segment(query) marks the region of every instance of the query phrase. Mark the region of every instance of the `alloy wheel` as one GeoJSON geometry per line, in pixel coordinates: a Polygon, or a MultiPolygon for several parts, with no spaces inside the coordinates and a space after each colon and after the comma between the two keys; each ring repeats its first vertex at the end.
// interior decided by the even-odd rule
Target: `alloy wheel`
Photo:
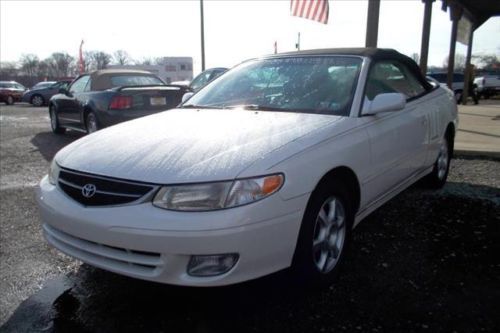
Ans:
{"type": "Polygon", "coordinates": [[[346,218],[345,209],[341,201],[337,197],[333,196],[327,199],[322,205],[315,222],[312,250],[314,263],[319,272],[326,274],[332,271],[338,262],[345,242],[346,234],[346,218]]]}
{"type": "Polygon", "coordinates": [[[38,107],[43,105],[43,98],[40,96],[37,95],[32,98],[32,103],[33,105],[38,107]]]}
{"type": "Polygon", "coordinates": [[[89,113],[87,117],[87,122],[86,124],[88,134],[96,132],[98,129],[97,124],[97,120],[94,114],[93,113],[89,113]]]}
{"type": "Polygon", "coordinates": [[[449,161],[448,156],[448,144],[446,139],[443,139],[443,142],[441,143],[437,164],[438,173],[438,177],[441,181],[445,176],[447,171],[449,161]]]}

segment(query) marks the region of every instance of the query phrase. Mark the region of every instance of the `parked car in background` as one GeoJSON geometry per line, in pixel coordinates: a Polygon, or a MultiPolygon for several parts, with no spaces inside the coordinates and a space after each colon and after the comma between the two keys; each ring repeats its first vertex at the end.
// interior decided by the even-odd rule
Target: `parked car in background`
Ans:
{"type": "Polygon", "coordinates": [[[16,102],[20,101],[23,93],[27,89],[22,85],[14,81],[0,81],[0,101],[8,105],[12,105],[16,102]]]}
{"type": "Polygon", "coordinates": [[[426,176],[426,184],[434,188],[443,187],[447,178],[457,124],[457,106],[450,91],[426,81],[414,60],[393,50],[362,48],[299,51],[269,56],[244,62],[202,89],[180,108],[117,125],[78,140],[59,151],[51,164],[49,175],[42,179],[36,195],[46,240],[59,250],[92,265],[131,277],[178,285],[211,286],[232,284],[256,278],[287,268],[304,284],[325,285],[331,283],[345,258],[353,227],[376,209],[418,180],[426,176]]]}
{"type": "MultiPolygon", "coordinates": [[[[462,73],[453,73],[453,76],[452,89],[455,95],[455,98],[458,104],[459,102],[460,104],[462,96],[464,87],[464,74],[462,73]]],[[[436,73],[427,73],[427,76],[429,76],[435,79],[442,84],[446,86],[447,86],[447,73],[445,72],[440,72],[436,73]]]]}
{"type": "Polygon", "coordinates": [[[500,73],[495,75],[486,75],[480,76],[475,78],[474,82],[477,86],[477,91],[480,97],[487,99],[495,95],[500,94],[500,73]]]}
{"type": "Polygon", "coordinates": [[[29,90],[33,90],[38,89],[45,88],[50,86],[57,82],[58,81],[41,81],[43,82],[39,82],[32,86],[29,90]]]}
{"type": "Polygon", "coordinates": [[[64,81],[52,82],[45,84],[39,83],[32,88],[24,92],[22,97],[22,101],[33,105],[38,107],[40,106],[47,105],[51,97],[58,93],[60,89],[66,89],[71,82],[70,80],[62,80],[64,81]]]}
{"type": "Polygon", "coordinates": [[[219,67],[217,68],[213,68],[205,70],[194,78],[189,85],[189,87],[193,92],[197,92],[199,90],[207,84],[224,73],[228,70],[227,68],[219,67]]]}
{"type": "Polygon", "coordinates": [[[181,102],[183,94],[188,90],[178,86],[166,85],[162,80],[152,73],[145,71],[118,69],[110,69],[106,70],[100,70],[87,74],[82,75],[75,79],[67,89],[61,89],[60,93],[53,96],[49,102],[49,112],[53,133],[64,133],[67,128],[91,133],[103,128],[125,121],[166,110],[176,107],[181,102]]]}
{"type": "Polygon", "coordinates": [[[204,86],[228,70],[227,68],[217,67],[219,68],[214,68],[208,69],[197,75],[193,80],[189,81],[177,81],[170,83],[173,85],[177,85],[187,87],[189,88],[191,92],[196,92],[204,86]]]}

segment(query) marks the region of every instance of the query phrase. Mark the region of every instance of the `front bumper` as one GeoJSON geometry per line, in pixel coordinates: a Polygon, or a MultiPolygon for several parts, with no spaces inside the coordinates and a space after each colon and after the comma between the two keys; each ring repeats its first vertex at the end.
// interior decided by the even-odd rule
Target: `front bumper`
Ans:
{"type": "Polygon", "coordinates": [[[29,94],[23,94],[21,98],[21,102],[31,103],[31,99],[32,95],[31,93],[29,94]]]}
{"type": "Polygon", "coordinates": [[[212,286],[232,284],[252,279],[272,273],[290,266],[293,256],[303,214],[308,198],[308,194],[285,202],[279,195],[273,195],[266,199],[246,206],[223,210],[207,212],[173,212],[154,207],[151,203],[110,207],[84,207],[69,197],[57,187],[49,183],[46,176],[41,182],[36,194],[43,226],[44,235],[49,243],[64,253],[97,267],[136,278],[177,285],[200,286],[212,286]],[[186,270],[191,255],[225,254],[223,253],[239,253],[239,259],[235,266],[226,274],[210,277],[195,277],[188,275],[186,270]]]}

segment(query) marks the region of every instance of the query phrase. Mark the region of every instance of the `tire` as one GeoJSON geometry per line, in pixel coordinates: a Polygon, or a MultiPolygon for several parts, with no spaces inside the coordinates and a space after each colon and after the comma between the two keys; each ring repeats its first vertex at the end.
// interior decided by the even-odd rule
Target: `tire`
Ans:
{"type": "Polygon", "coordinates": [[[90,134],[95,132],[99,130],[99,127],[97,118],[94,112],[89,112],[86,117],[85,119],[85,123],[87,134],[90,134]]]}
{"type": "Polygon", "coordinates": [[[460,89],[459,91],[455,91],[455,99],[457,104],[460,104],[462,101],[462,97],[463,93],[460,89]]]}
{"type": "Polygon", "coordinates": [[[11,95],[7,96],[6,102],[5,100],[6,105],[13,105],[14,103],[14,98],[11,95]]]}
{"type": "Polygon", "coordinates": [[[304,215],[292,265],[292,275],[299,284],[311,287],[326,287],[334,282],[343,263],[348,248],[354,217],[354,208],[348,204],[353,202],[350,198],[348,188],[339,179],[322,183],[312,194],[304,215]],[[335,207],[335,213],[332,213],[332,207],[335,207]]]}
{"type": "Polygon", "coordinates": [[[433,170],[430,174],[426,176],[424,184],[425,183],[426,187],[434,189],[440,189],[445,185],[449,171],[451,158],[453,151],[453,139],[450,139],[445,136],[442,141],[440,147],[439,153],[437,158],[434,164],[433,170]]]}
{"type": "Polygon", "coordinates": [[[32,97],[30,101],[31,104],[36,107],[40,107],[44,105],[45,104],[45,100],[44,100],[43,96],[37,94],[33,96],[32,97]]]}
{"type": "Polygon", "coordinates": [[[60,126],[56,111],[55,106],[51,105],[49,108],[49,112],[51,127],[53,133],[58,134],[64,134],[66,131],[66,129],[60,126]]]}

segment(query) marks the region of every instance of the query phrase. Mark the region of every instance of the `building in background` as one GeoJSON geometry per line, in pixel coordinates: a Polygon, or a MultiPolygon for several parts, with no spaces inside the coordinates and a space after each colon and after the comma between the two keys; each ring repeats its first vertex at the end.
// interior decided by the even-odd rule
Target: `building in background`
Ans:
{"type": "Polygon", "coordinates": [[[148,71],[155,74],[167,83],[170,83],[174,81],[188,81],[192,80],[193,76],[193,57],[162,57],[160,61],[156,61],[160,64],[154,65],[114,65],[108,66],[108,68],[127,69],[132,69],[143,70],[148,71]]]}

